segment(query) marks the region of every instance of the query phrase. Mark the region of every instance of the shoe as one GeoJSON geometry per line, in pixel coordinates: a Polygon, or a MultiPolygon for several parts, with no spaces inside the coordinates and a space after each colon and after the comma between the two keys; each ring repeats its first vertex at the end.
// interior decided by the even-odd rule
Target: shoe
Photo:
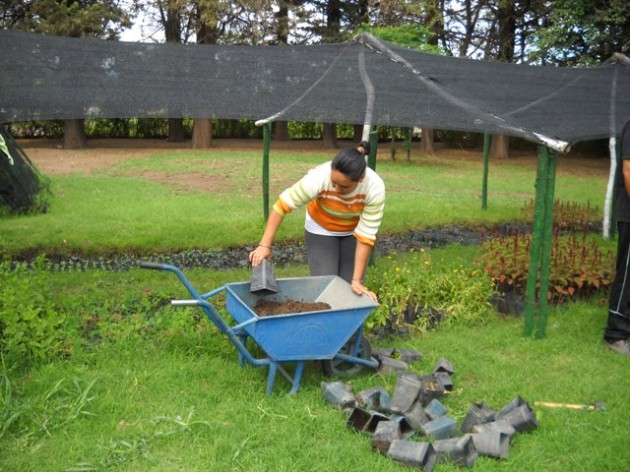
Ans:
{"type": "Polygon", "coordinates": [[[626,356],[630,356],[630,341],[627,339],[623,340],[614,341],[604,341],[605,345],[612,350],[622,355],[626,356]]]}

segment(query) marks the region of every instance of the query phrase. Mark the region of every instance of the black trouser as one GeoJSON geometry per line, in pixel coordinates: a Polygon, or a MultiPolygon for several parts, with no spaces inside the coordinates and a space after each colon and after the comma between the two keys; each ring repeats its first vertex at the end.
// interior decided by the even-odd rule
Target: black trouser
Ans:
{"type": "Polygon", "coordinates": [[[356,239],[354,235],[342,236],[334,236],[318,235],[305,231],[305,237],[307,249],[307,259],[310,271],[312,276],[331,275],[337,275],[350,283],[353,277],[356,246],[356,239]]]}
{"type": "Polygon", "coordinates": [[[604,333],[604,338],[608,341],[616,341],[630,338],[630,269],[629,264],[630,250],[630,222],[618,222],[618,243],[615,276],[610,288],[609,301],[609,310],[607,326],[604,333]]]}

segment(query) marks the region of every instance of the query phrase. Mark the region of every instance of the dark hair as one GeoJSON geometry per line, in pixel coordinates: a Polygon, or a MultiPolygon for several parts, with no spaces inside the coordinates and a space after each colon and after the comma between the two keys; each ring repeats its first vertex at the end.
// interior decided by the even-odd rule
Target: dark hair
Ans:
{"type": "Polygon", "coordinates": [[[359,181],[364,174],[367,166],[365,156],[369,154],[370,150],[370,145],[367,141],[363,141],[356,147],[343,148],[334,158],[331,166],[333,170],[336,170],[344,174],[354,181],[359,181]]]}

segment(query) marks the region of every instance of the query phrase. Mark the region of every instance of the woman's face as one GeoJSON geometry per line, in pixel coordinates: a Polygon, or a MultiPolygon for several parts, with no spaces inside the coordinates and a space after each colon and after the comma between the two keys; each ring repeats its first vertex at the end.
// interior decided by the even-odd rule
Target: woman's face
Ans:
{"type": "Polygon", "coordinates": [[[353,180],[343,173],[337,170],[331,170],[331,179],[334,190],[340,194],[348,194],[354,191],[358,185],[358,181],[353,180]]]}

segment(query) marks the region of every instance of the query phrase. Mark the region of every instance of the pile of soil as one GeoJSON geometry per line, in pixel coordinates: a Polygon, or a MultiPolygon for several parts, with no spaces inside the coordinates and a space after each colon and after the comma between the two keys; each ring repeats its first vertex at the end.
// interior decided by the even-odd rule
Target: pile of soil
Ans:
{"type": "Polygon", "coordinates": [[[282,302],[274,301],[261,298],[256,303],[253,308],[254,312],[260,317],[284,314],[291,314],[307,312],[328,310],[331,308],[329,304],[322,302],[309,302],[297,301],[292,299],[288,299],[282,302]]]}

